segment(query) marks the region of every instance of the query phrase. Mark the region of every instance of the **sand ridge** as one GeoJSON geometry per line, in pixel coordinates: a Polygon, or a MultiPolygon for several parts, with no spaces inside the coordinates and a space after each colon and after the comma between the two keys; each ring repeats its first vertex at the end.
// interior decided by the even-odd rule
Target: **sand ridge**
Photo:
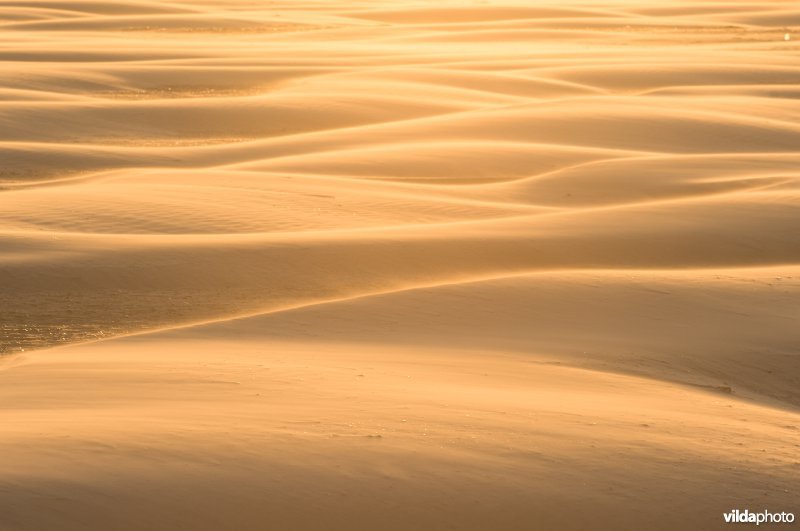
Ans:
{"type": "Polygon", "coordinates": [[[798,511],[800,300],[800,18],[788,2],[490,1],[142,1],[0,0],[0,441],[0,530],[279,529],[532,529],[713,529],[723,526],[721,513],[736,508],[798,511]]]}

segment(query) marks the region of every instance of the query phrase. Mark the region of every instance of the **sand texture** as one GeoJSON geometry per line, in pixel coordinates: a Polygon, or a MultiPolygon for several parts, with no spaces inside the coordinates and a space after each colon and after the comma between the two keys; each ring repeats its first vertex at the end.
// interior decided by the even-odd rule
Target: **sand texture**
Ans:
{"type": "Polygon", "coordinates": [[[721,514],[735,508],[800,513],[800,14],[796,1],[274,0],[127,1],[0,0],[0,531],[529,530],[706,530],[727,528],[721,514]]]}

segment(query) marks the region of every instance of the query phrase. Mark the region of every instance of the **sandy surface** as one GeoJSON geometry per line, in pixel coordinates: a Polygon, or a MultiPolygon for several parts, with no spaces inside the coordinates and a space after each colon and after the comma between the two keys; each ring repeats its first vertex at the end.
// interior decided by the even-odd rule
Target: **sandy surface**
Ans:
{"type": "Polygon", "coordinates": [[[755,2],[374,0],[145,2],[0,0],[0,474],[0,531],[119,531],[339,529],[705,530],[725,527],[721,513],[736,509],[800,512],[800,13],[792,1],[755,2]]]}

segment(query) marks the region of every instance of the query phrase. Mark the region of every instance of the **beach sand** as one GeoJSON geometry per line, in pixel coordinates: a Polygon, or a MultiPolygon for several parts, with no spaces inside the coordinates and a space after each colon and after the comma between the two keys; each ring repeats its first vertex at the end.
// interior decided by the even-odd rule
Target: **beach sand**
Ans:
{"type": "Polygon", "coordinates": [[[800,513],[800,13],[789,1],[449,1],[374,0],[145,2],[0,0],[0,516],[1,531],[444,530],[703,530],[727,528],[722,514],[734,509],[800,513]]]}

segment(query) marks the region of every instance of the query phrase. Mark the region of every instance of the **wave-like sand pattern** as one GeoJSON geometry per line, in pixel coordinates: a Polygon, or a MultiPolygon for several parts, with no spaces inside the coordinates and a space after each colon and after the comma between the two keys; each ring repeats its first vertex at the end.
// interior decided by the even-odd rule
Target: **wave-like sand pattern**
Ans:
{"type": "Polygon", "coordinates": [[[796,510],[800,413],[800,17],[786,2],[522,2],[275,1],[211,0],[201,2],[0,0],[0,355],[0,493],[0,530],[281,529],[711,529],[722,525],[720,513],[735,508],[796,510]]]}

